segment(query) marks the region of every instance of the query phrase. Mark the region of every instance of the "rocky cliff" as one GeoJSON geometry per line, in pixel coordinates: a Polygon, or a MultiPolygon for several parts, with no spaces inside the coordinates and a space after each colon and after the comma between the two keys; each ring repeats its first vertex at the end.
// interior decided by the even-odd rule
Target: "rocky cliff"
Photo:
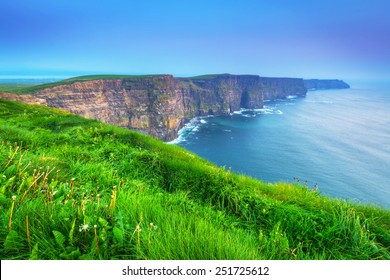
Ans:
{"type": "Polygon", "coordinates": [[[304,80],[305,87],[309,90],[329,89],[340,89],[351,88],[348,84],[341,80],[331,79],[325,80],[327,79],[306,79],[308,80],[304,80]]]}
{"type": "Polygon", "coordinates": [[[33,94],[15,95],[8,93],[0,93],[0,97],[59,108],[89,118],[96,119],[119,126],[136,130],[159,138],[166,141],[176,138],[178,131],[187,121],[196,116],[215,115],[226,115],[242,108],[247,108],[251,109],[262,108],[264,100],[272,100],[284,98],[290,95],[304,96],[307,90],[302,79],[288,78],[268,78],[251,75],[237,75],[223,74],[185,78],[178,78],[168,75],[114,79],[99,79],[70,83],[44,88],[33,94]]]}

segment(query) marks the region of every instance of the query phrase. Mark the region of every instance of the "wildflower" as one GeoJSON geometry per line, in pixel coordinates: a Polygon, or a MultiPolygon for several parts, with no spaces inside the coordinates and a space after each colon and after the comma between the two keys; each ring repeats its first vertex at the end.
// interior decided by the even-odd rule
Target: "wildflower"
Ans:
{"type": "Polygon", "coordinates": [[[8,226],[8,230],[11,231],[12,222],[12,218],[14,209],[15,199],[16,201],[16,196],[12,196],[12,203],[10,215],[9,220],[8,226]]]}
{"type": "Polygon", "coordinates": [[[97,230],[97,226],[95,223],[94,228],[95,239],[96,247],[96,252],[99,253],[99,248],[98,239],[97,230]]]}
{"type": "Polygon", "coordinates": [[[82,231],[87,232],[85,231],[89,230],[89,225],[87,224],[83,224],[85,225],[80,225],[79,229],[80,233],[82,231]]]}

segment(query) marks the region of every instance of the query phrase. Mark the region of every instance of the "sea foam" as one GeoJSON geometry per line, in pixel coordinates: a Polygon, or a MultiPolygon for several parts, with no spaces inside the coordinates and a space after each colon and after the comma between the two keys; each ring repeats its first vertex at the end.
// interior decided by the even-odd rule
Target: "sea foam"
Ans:
{"type": "Polygon", "coordinates": [[[184,125],[184,127],[179,130],[178,133],[178,137],[175,139],[171,141],[167,142],[167,144],[177,144],[182,143],[187,141],[186,137],[189,135],[199,131],[201,125],[203,125],[207,123],[208,122],[204,119],[208,117],[196,117],[192,119],[188,122],[188,123],[184,125]]]}

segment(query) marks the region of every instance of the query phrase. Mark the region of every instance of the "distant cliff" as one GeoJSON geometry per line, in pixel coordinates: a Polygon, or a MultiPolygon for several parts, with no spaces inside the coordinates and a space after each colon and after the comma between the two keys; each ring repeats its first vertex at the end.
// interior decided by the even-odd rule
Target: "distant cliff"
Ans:
{"type": "Polygon", "coordinates": [[[305,79],[304,82],[305,87],[309,90],[329,89],[340,89],[351,88],[348,84],[341,80],[332,79],[328,80],[312,79],[305,79]]]}
{"type": "Polygon", "coordinates": [[[44,87],[33,94],[15,95],[8,93],[0,93],[0,97],[59,108],[89,118],[96,119],[119,126],[136,130],[148,134],[166,141],[176,138],[179,129],[193,117],[211,115],[226,115],[243,108],[254,109],[263,107],[264,100],[272,100],[284,98],[290,95],[305,96],[307,89],[307,85],[321,85],[320,81],[315,83],[296,78],[268,78],[251,75],[237,75],[223,74],[221,75],[211,75],[188,78],[176,78],[171,75],[163,75],[142,77],[97,79],[60,84],[44,87]]]}

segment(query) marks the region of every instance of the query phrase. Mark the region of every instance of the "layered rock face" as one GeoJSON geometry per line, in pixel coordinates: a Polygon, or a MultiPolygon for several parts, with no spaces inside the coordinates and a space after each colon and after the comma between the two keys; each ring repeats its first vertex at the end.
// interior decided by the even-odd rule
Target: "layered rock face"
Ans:
{"type": "Polygon", "coordinates": [[[99,80],[94,80],[59,86],[52,88],[48,88],[35,94],[35,97],[46,100],[48,106],[59,108],[89,118],[97,119],[104,122],[127,128],[131,128],[164,140],[174,139],[176,137],[178,130],[183,124],[184,109],[183,104],[183,94],[176,79],[169,75],[149,78],[129,79],[99,80]]]}
{"type": "Polygon", "coordinates": [[[58,108],[89,118],[97,119],[101,121],[119,126],[136,130],[167,141],[176,138],[179,129],[190,119],[197,116],[214,115],[225,115],[242,108],[255,109],[263,107],[263,101],[284,98],[289,95],[305,96],[307,90],[302,79],[286,78],[265,78],[253,75],[236,75],[225,74],[190,78],[175,78],[170,75],[165,75],[134,78],[93,80],[61,85],[44,89],[32,95],[11,95],[7,93],[0,93],[0,97],[4,98],[45,105],[58,108]]]}
{"type": "Polygon", "coordinates": [[[256,108],[262,108],[263,104],[263,91],[260,77],[252,75],[234,75],[225,74],[212,77],[185,79],[179,79],[181,88],[185,94],[184,104],[187,117],[210,115],[223,115],[228,114],[243,108],[255,109],[256,108]]]}
{"type": "Polygon", "coordinates": [[[309,90],[329,89],[337,89],[350,88],[350,86],[348,84],[341,80],[332,79],[326,80],[327,79],[322,80],[318,79],[307,79],[309,80],[304,80],[305,87],[309,90]]]}

